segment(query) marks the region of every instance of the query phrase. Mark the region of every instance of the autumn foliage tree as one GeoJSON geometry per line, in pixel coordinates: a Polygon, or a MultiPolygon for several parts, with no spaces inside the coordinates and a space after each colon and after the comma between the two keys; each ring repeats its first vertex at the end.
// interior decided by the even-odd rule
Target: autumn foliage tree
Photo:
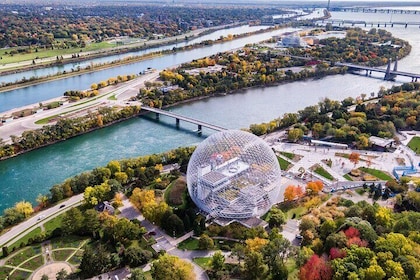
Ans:
{"type": "Polygon", "coordinates": [[[304,280],[309,280],[307,279],[316,280],[325,280],[332,279],[333,272],[331,267],[325,259],[326,258],[319,257],[318,255],[314,254],[301,268],[300,270],[299,279],[304,280]]]}
{"type": "Polygon", "coordinates": [[[284,200],[287,201],[292,201],[299,198],[303,196],[304,193],[301,187],[300,186],[288,185],[290,186],[286,187],[284,194],[284,200]]]}
{"type": "Polygon", "coordinates": [[[360,154],[356,152],[352,152],[349,156],[349,158],[350,162],[351,162],[355,165],[359,162],[360,158],[360,154]]]}
{"type": "Polygon", "coordinates": [[[306,190],[308,194],[316,194],[323,189],[323,185],[322,181],[312,181],[307,183],[306,190]]]}

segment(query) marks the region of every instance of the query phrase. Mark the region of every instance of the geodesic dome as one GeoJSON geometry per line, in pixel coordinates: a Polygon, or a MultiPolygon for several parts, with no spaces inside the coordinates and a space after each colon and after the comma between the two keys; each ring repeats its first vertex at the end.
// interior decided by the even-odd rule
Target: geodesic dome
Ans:
{"type": "Polygon", "coordinates": [[[281,187],[281,176],[279,164],[275,155],[266,142],[251,133],[237,130],[227,130],[212,135],[200,143],[192,155],[188,165],[187,178],[188,191],[192,199],[199,208],[214,218],[237,219],[244,219],[261,216],[266,213],[277,200],[281,187]]]}

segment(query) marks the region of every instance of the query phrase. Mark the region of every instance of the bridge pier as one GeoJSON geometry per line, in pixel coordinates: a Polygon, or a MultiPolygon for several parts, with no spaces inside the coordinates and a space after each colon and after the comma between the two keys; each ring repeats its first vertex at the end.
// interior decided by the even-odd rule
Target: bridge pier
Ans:
{"type": "Polygon", "coordinates": [[[155,119],[158,120],[159,120],[160,114],[159,113],[155,113],[155,119]]]}
{"type": "Polygon", "coordinates": [[[179,118],[176,118],[176,126],[178,129],[180,122],[179,118]]]}

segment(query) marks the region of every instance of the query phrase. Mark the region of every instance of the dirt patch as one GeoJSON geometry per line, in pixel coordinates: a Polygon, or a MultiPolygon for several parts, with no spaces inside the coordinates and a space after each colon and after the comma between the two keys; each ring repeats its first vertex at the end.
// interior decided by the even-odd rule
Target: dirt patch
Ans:
{"type": "Polygon", "coordinates": [[[48,276],[48,279],[56,279],[56,274],[63,269],[67,271],[68,275],[72,272],[72,268],[69,263],[63,262],[54,262],[41,267],[41,268],[34,272],[31,278],[29,279],[36,280],[41,280],[41,279],[44,274],[48,276]]]}

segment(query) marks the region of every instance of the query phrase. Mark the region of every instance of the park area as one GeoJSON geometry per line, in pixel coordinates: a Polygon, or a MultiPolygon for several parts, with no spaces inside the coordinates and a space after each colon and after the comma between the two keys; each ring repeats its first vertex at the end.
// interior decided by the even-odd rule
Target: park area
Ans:
{"type": "Polygon", "coordinates": [[[40,280],[43,275],[47,275],[50,279],[54,279],[59,271],[65,270],[67,274],[71,273],[80,263],[83,253],[83,246],[90,241],[89,239],[73,236],[66,236],[64,237],[54,238],[49,241],[39,244],[35,244],[31,246],[27,246],[17,250],[8,256],[0,260],[0,279],[8,279],[12,280],[29,279],[40,280]]]}

